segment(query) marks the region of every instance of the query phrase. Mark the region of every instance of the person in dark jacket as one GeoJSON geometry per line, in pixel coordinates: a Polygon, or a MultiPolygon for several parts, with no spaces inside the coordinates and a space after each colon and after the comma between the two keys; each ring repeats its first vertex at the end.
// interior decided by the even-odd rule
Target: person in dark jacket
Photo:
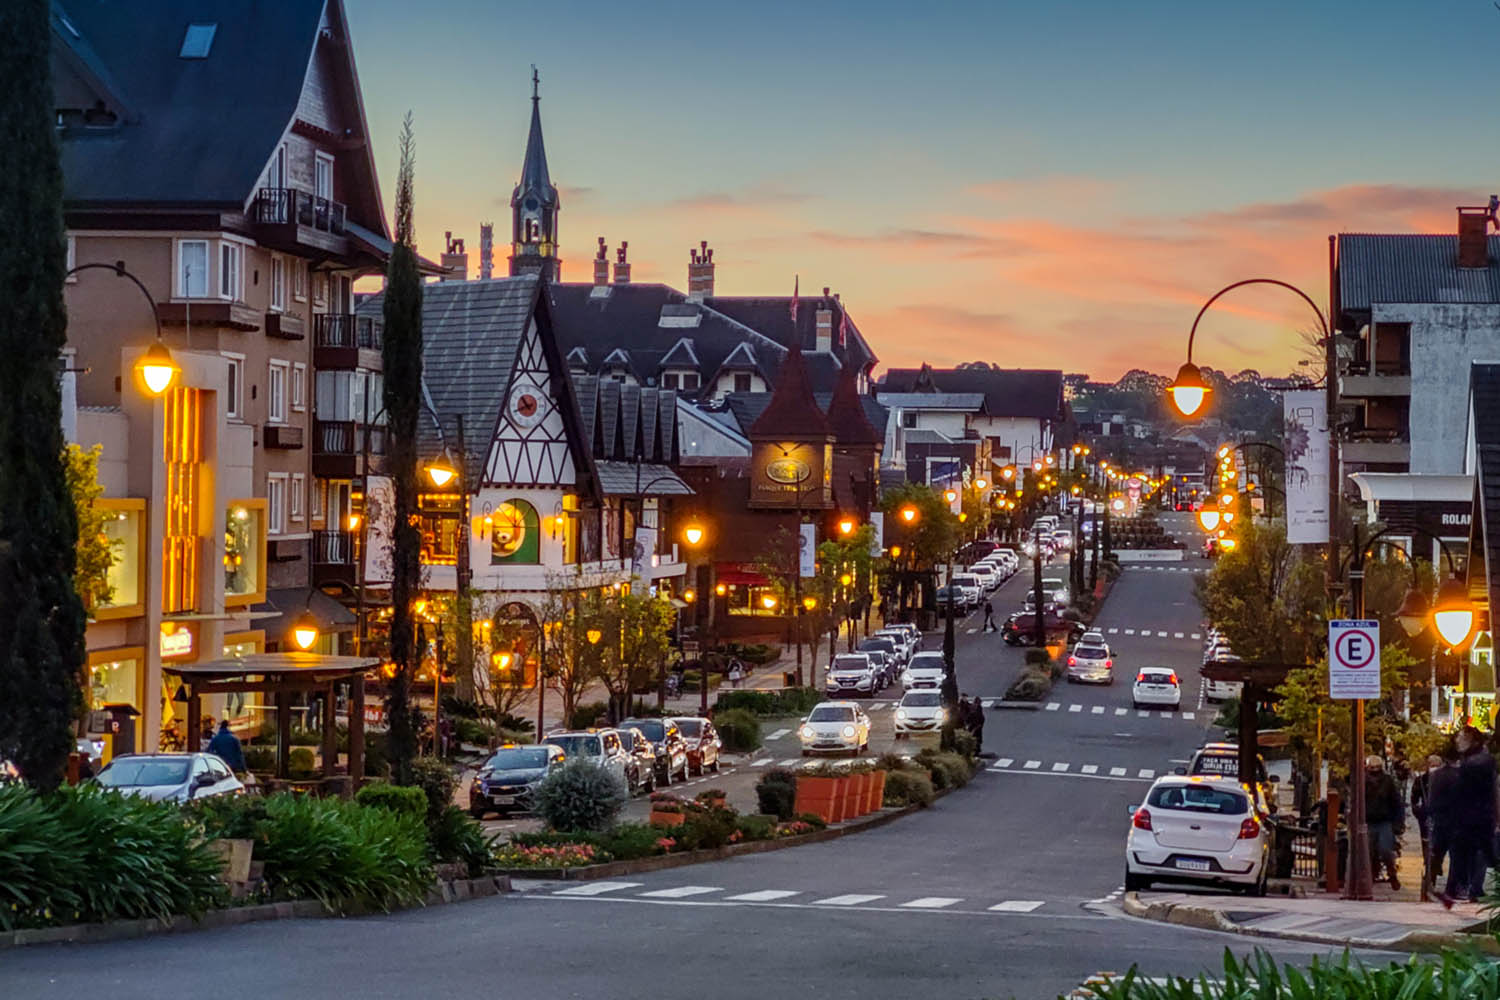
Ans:
{"type": "Polygon", "coordinates": [[[1396,869],[1396,849],[1395,826],[1401,818],[1401,804],[1400,793],[1392,776],[1384,770],[1384,762],[1377,754],[1366,757],[1365,790],[1365,809],[1372,860],[1371,875],[1378,878],[1381,865],[1385,865],[1391,889],[1399,890],[1400,886],[1396,869]]]}
{"type": "Polygon", "coordinates": [[[227,721],[221,721],[217,732],[208,743],[207,751],[216,755],[233,771],[239,775],[247,770],[241,743],[231,730],[227,721]]]}
{"type": "Polygon", "coordinates": [[[1432,823],[1428,808],[1432,793],[1431,788],[1434,775],[1444,767],[1444,761],[1441,755],[1435,753],[1428,756],[1426,760],[1426,769],[1413,780],[1410,792],[1410,804],[1413,816],[1417,819],[1424,860],[1426,876],[1429,880],[1440,872],[1437,859],[1432,853],[1431,830],[1432,823]]]}
{"type": "Polygon", "coordinates": [[[1496,768],[1493,756],[1485,749],[1482,734],[1472,726],[1465,726],[1457,737],[1460,759],[1452,792],[1452,858],[1449,880],[1440,898],[1446,908],[1459,898],[1477,902],[1483,893],[1485,876],[1491,861],[1496,815],[1496,768]]]}
{"type": "Polygon", "coordinates": [[[1449,868],[1450,885],[1467,884],[1467,874],[1463,874],[1455,881],[1453,867],[1462,863],[1451,853],[1454,841],[1454,817],[1459,755],[1456,745],[1450,742],[1442,752],[1443,766],[1431,775],[1425,807],[1430,827],[1430,852],[1434,873],[1446,863],[1449,868]]]}
{"type": "Polygon", "coordinates": [[[976,741],[976,754],[982,750],[985,719],[982,701],[977,695],[971,702],[969,729],[976,741]]]}

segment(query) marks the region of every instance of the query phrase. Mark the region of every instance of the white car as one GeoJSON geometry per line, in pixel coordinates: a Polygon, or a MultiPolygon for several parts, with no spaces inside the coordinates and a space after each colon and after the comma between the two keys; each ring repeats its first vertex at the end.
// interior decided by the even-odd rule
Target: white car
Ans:
{"type": "Polygon", "coordinates": [[[1073,535],[1071,531],[1067,529],[1058,529],[1051,532],[1051,537],[1056,548],[1060,551],[1065,551],[1071,549],[1073,544],[1073,535]]]}
{"type": "Polygon", "coordinates": [[[895,710],[895,737],[899,739],[909,737],[912,733],[935,732],[942,727],[946,719],[946,711],[942,704],[941,693],[936,690],[912,690],[905,694],[895,710]]]}
{"type": "Polygon", "coordinates": [[[985,591],[979,578],[969,573],[955,573],[952,578],[951,585],[957,587],[964,596],[964,603],[971,607],[976,606],[982,602],[985,591]]]}
{"type": "Polygon", "coordinates": [[[847,752],[856,757],[869,749],[870,719],[855,702],[847,701],[828,701],[815,706],[799,728],[802,756],[808,756],[822,752],[847,752]]]}
{"type": "Polygon", "coordinates": [[[1000,575],[991,565],[983,563],[976,563],[968,568],[967,573],[978,579],[984,591],[994,591],[1003,581],[1000,575]]]}
{"type": "Polygon", "coordinates": [[[1132,824],[1126,844],[1126,891],[1143,891],[1156,882],[1183,882],[1227,886],[1249,893],[1264,894],[1268,867],[1270,837],[1268,821],[1239,782],[1229,777],[1163,776],[1153,784],[1144,802],[1132,811],[1132,824]]]}
{"type": "Polygon", "coordinates": [[[1167,667],[1147,667],[1138,672],[1132,690],[1132,699],[1134,707],[1138,709],[1149,706],[1178,709],[1181,702],[1181,690],[1179,680],[1175,671],[1167,667]]]}
{"type": "MultiPolygon", "coordinates": [[[[1215,680],[1203,677],[1203,696],[1206,701],[1218,702],[1231,698],[1241,697],[1243,686],[1242,682],[1215,680]]],[[[1239,661],[1240,657],[1232,653],[1227,644],[1221,641],[1210,649],[1205,655],[1205,663],[1213,661],[1239,661]]]]}
{"type": "Polygon", "coordinates": [[[941,652],[917,652],[901,676],[904,691],[931,689],[935,690],[940,688],[945,675],[945,664],[941,652]]]}
{"type": "Polygon", "coordinates": [[[217,755],[205,752],[191,753],[156,753],[120,755],[112,759],[93,780],[101,786],[128,795],[137,796],[155,801],[167,801],[181,803],[214,796],[244,794],[245,787],[217,755]]]}
{"type": "Polygon", "coordinates": [[[837,654],[826,672],[825,691],[829,697],[836,697],[845,692],[872,698],[878,689],[875,668],[868,653],[837,654]]]}
{"type": "Polygon", "coordinates": [[[1113,658],[1110,648],[1103,642],[1091,643],[1086,637],[1075,646],[1068,659],[1066,677],[1069,682],[1087,682],[1113,684],[1113,658]]]}
{"type": "Polygon", "coordinates": [[[1100,645],[1107,645],[1103,632],[1097,629],[1088,629],[1081,638],[1079,642],[1100,645]]]}
{"type": "Polygon", "coordinates": [[[910,633],[903,629],[891,627],[886,627],[875,632],[869,637],[879,639],[888,639],[894,643],[898,654],[898,658],[903,665],[913,654],[916,650],[914,641],[910,633]]]}

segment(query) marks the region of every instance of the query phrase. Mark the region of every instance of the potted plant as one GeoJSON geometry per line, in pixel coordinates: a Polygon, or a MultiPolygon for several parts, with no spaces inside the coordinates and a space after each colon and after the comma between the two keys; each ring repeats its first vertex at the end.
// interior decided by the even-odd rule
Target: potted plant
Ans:
{"type": "Polygon", "coordinates": [[[845,806],[845,819],[853,819],[862,816],[866,811],[865,804],[867,796],[868,782],[868,771],[862,767],[856,767],[850,769],[847,779],[846,801],[845,806]]]}
{"type": "Polygon", "coordinates": [[[841,781],[825,768],[816,771],[799,773],[796,780],[795,814],[814,814],[826,823],[834,822],[835,800],[841,803],[842,795],[841,781]]]}
{"type": "Polygon", "coordinates": [[[723,789],[711,788],[698,793],[695,797],[697,802],[712,809],[722,809],[727,808],[727,796],[723,789]]]}
{"type": "Polygon", "coordinates": [[[877,768],[870,772],[868,792],[866,803],[867,812],[879,811],[882,807],[887,773],[885,769],[877,768]]]}
{"type": "Polygon", "coordinates": [[[649,819],[650,826],[673,827],[682,825],[686,819],[683,801],[673,796],[663,793],[656,793],[651,796],[651,811],[649,819]]]}

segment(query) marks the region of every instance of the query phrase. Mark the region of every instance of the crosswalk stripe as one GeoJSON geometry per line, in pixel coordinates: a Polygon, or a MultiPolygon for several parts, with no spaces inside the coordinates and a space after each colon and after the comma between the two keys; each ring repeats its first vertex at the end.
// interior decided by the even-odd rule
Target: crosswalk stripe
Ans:
{"type": "Polygon", "coordinates": [[[779,739],[789,734],[791,730],[786,728],[782,728],[774,731],[765,738],[768,740],[774,740],[779,739]]]}
{"type": "Polygon", "coordinates": [[[1153,778],[1155,774],[1154,769],[1146,769],[1144,768],[1139,770],[1138,777],[1145,779],[1146,778],[1153,778]]]}
{"type": "Polygon", "coordinates": [[[1195,712],[1190,711],[1181,713],[1181,718],[1185,720],[1191,721],[1195,719],[1195,712]]]}
{"type": "Polygon", "coordinates": [[[1117,627],[1112,627],[1107,630],[1108,634],[1117,634],[1119,630],[1117,627]]]}
{"type": "Polygon", "coordinates": [[[984,700],[984,707],[992,709],[995,708],[999,701],[999,699],[984,700]]]}
{"type": "Polygon", "coordinates": [[[688,885],[645,892],[638,895],[643,897],[666,898],[679,898],[723,891],[721,887],[712,887],[688,885]]]}
{"type": "Polygon", "coordinates": [[[901,904],[902,908],[936,909],[951,906],[962,901],[962,898],[942,897],[924,897],[901,904]]]}
{"type": "Polygon", "coordinates": [[[1174,638],[1181,639],[1185,638],[1184,632],[1174,632],[1174,638]]]}
{"type": "Polygon", "coordinates": [[[1102,715],[1105,711],[1105,706],[1096,706],[1098,705],[1092,707],[1091,714],[1102,715]]]}
{"type": "Polygon", "coordinates": [[[1116,708],[1115,713],[1116,716],[1123,716],[1128,714],[1128,710],[1123,708],[1116,708]]]}
{"type": "Polygon", "coordinates": [[[1000,758],[996,763],[997,767],[1005,768],[1010,767],[1014,762],[1014,758],[1000,758]]]}
{"type": "Polygon", "coordinates": [[[1088,764],[1081,767],[1081,772],[1085,774],[1094,774],[1098,772],[1098,765],[1088,764]]]}
{"type": "Polygon", "coordinates": [[[1055,702],[1051,702],[1045,706],[1045,710],[1050,711],[1058,711],[1061,707],[1060,703],[1055,702]]]}
{"type": "Polygon", "coordinates": [[[1136,714],[1138,718],[1146,718],[1150,715],[1149,711],[1143,710],[1138,710],[1136,714]]]}
{"type": "Polygon", "coordinates": [[[1083,705],[1075,703],[1069,706],[1069,713],[1077,713],[1082,711],[1083,705]]]}
{"type": "Polygon", "coordinates": [[[1189,637],[1194,640],[1201,640],[1202,636],[1199,632],[1192,632],[1189,637]]]}
{"type": "Polygon", "coordinates": [[[1158,631],[1157,636],[1161,638],[1166,638],[1169,634],[1165,631],[1158,631]]]}
{"type": "Polygon", "coordinates": [[[1044,901],[1024,900],[1010,900],[988,907],[990,911],[1001,912],[1029,913],[1044,905],[1044,901]]]}
{"type": "Polygon", "coordinates": [[[1052,772],[1065,772],[1069,770],[1070,764],[1066,762],[1057,762],[1052,765],[1052,772]]]}
{"type": "Polygon", "coordinates": [[[974,634],[978,632],[978,627],[971,627],[966,630],[966,634],[974,634]]]}
{"type": "Polygon", "coordinates": [[[1127,771],[1124,767],[1111,767],[1110,772],[1111,776],[1117,777],[1126,775],[1127,771]]]}
{"type": "Polygon", "coordinates": [[[870,902],[884,898],[883,895],[876,894],[872,895],[864,894],[844,894],[813,901],[813,905],[844,906],[852,906],[870,902]]]}
{"type": "Polygon", "coordinates": [[[750,767],[761,767],[770,765],[774,762],[774,758],[768,757],[755,760],[750,763],[750,767]]]}
{"type": "Polygon", "coordinates": [[[1163,711],[1159,713],[1159,717],[1165,719],[1169,719],[1174,717],[1175,713],[1170,711],[1163,711]]]}
{"type": "Polygon", "coordinates": [[[763,890],[726,897],[728,901],[755,902],[766,902],[798,895],[799,891],[781,890],[763,890]]]}
{"type": "Polygon", "coordinates": [[[1023,765],[1025,769],[1036,769],[1040,767],[1042,761],[1036,760],[1029,760],[1023,765]]]}
{"type": "Polygon", "coordinates": [[[555,891],[554,895],[577,896],[593,896],[640,886],[643,883],[601,881],[571,887],[555,891]]]}
{"type": "Polygon", "coordinates": [[[1127,628],[1123,631],[1125,635],[1134,635],[1136,631],[1132,628],[1127,628]]]}
{"type": "Polygon", "coordinates": [[[778,762],[778,766],[783,768],[795,766],[800,763],[800,758],[789,758],[778,762]]]}

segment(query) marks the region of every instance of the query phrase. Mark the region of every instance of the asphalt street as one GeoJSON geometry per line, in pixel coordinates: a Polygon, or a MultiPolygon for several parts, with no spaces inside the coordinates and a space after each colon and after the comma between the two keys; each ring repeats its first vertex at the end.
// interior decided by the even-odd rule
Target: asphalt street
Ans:
{"type": "MultiPolygon", "coordinates": [[[[1213,709],[1198,708],[1201,629],[1188,570],[1142,568],[1125,571],[1098,621],[1116,651],[1122,675],[1114,686],[1059,685],[1040,711],[990,710],[985,747],[998,755],[967,789],[894,824],[825,844],[595,883],[522,882],[513,896],[355,920],[282,922],[140,941],[27,949],[0,954],[0,995],[22,998],[102,994],[120,998],[159,997],[165,971],[174,991],[195,995],[247,983],[263,996],[415,997],[447,993],[503,996],[653,998],[693,989],[726,1000],[787,996],[1052,998],[1096,972],[1140,965],[1147,975],[1213,973],[1226,946],[1248,952],[1250,941],[1127,918],[1118,907],[1128,813],[1156,775],[1168,771],[1204,739],[1213,709]],[[1185,680],[1183,712],[1141,714],[1131,709],[1127,675],[1150,663],[1173,666],[1185,680]]],[[[959,631],[957,661],[961,688],[988,699],[1000,696],[1023,656],[971,620],[959,631]]],[[[754,761],[796,756],[796,741],[783,735],[713,783],[742,789],[755,779],[754,761]]],[[[1256,943],[1288,959],[1322,953],[1324,949],[1263,940],[1256,943]]],[[[1018,604],[1024,588],[1015,578],[993,598],[998,616],[1018,604]]],[[[877,731],[889,732],[890,709],[876,709],[877,731]]]]}

